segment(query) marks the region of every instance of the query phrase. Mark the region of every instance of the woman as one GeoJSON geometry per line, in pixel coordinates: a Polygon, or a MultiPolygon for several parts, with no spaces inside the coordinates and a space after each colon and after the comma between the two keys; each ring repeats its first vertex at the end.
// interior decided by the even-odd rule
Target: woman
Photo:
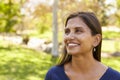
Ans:
{"type": "Polygon", "coordinates": [[[120,73],[116,71],[109,67],[108,67],[101,63],[101,50],[102,36],[102,32],[100,24],[98,20],[94,14],[95,13],[87,12],[79,12],[71,14],[70,14],[67,19],[65,25],[65,31],[64,29],[65,34],[64,39],[65,47],[64,54],[61,55],[60,61],[57,66],[52,67],[48,72],[46,75],[46,76],[45,80],[120,80],[120,73]]]}

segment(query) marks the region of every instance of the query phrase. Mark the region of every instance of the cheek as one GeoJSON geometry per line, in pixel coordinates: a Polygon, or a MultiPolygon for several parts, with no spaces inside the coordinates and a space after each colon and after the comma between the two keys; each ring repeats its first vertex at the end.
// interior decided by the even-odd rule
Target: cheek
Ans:
{"type": "Polygon", "coordinates": [[[93,46],[93,40],[90,38],[89,38],[86,40],[85,41],[86,46],[90,47],[91,49],[93,46]]]}
{"type": "Polygon", "coordinates": [[[63,40],[65,44],[69,39],[70,41],[70,37],[67,37],[69,36],[64,34],[63,40]]]}
{"type": "Polygon", "coordinates": [[[84,35],[80,37],[79,36],[79,41],[80,39],[81,43],[83,43],[89,46],[89,45],[93,45],[93,38],[89,36],[84,35]]]}
{"type": "Polygon", "coordinates": [[[63,41],[65,44],[67,40],[65,36],[63,37],[63,41]]]}

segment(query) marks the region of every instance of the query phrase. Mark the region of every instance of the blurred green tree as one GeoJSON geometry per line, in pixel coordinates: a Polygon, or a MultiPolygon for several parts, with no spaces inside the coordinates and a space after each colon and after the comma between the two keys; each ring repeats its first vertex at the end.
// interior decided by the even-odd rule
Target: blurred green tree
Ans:
{"type": "Polygon", "coordinates": [[[34,18],[37,19],[36,22],[35,26],[36,24],[37,28],[38,32],[39,30],[39,33],[43,34],[44,33],[47,31],[50,31],[52,27],[52,12],[51,14],[52,10],[52,7],[45,4],[41,4],[37,6],[36,6],[35,10],[33,14],[34,18]]]}
{"type": "Polygon", "coordinates": [[[0,28],[1,26],[0,32],[9,32],[13,31],[13,26],[18,23],[20,22],[20,16],[21,18],[20,10],[20,6],[19,2],[18,2],[14,0],[0,0],[0,10],[1,8],[0,13],[0,28]]]}
{"type": "Polygon", "coordinates": [[[120,28],[120,0],[116,0],[117,9],[115,14],[116,22],[115,22],[117,26],[119,26],[120,28]]]}

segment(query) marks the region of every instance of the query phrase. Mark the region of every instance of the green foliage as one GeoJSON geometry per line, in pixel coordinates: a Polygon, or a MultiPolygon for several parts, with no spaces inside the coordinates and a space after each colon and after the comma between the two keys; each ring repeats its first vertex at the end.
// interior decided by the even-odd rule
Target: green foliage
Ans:
{"type": "Polygon", "coordinates": [[[10,0],[8,0],[8,4],[7,2],[6,4],[4,0],[2,1],[0,1],[0,10],[1,8],[0,13],[0,24],[1,30],[0,31],[2,32],[6,31],[4,32],[11,32],[14,25],[18,23],[19,21],[20,23],[19,19],[20,21],[20,15],[21,17],[20,12],[20,4],[16,3],[14,3],[10,0]]]}
{"type": "Polygon", "coordinates": [[[97,13],[97,17],[98,17],[100,22],[102,26],[106,26],[108,23],[108,19],[107,21],[108,17],[106,14],[107,9],[108,10],[111,5],[105,4],[105,0],[100,0],[98,1],[99,7],[99,8],[97,12],[95,13],[97,13]]]}
{"type": "Polygon", "coordinates": [[[120,40],[120,32],[110,31],[103,31],[103,38],[106,39],[114,39],[119,38],[120,40]]]}
{"type": "Polygon", "coordinates": [[[51,30],[52,28],[52,19],[51,21],[52,17],[52,14],[51,13],[47,13],[45,14],[43,15],[45,16],[41,16],[38,20],[39,20],[37,24],[37,29],[40,34],[42,34],[51,30]]]}
{"type": "Polygon", "coordinates": [[[116,19],[115,23],[119,28],[120,26],[120,0],[116,0],[116,4],[117,8],[116,6],[117,11],[115,13],[115,17],[116,19]]]}
{"type": "Polygon", "coordinates": [[[120,7],[120,0],[116,0],[118,10],[120,7]]]}

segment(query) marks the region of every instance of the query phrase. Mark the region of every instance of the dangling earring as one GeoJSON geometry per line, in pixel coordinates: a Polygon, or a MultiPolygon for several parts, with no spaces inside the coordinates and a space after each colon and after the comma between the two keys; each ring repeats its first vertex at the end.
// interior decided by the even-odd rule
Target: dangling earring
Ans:
{"type": "Polygon", "coordinates": [[[96,48],[93,48],[94,53],[96,50],[96,48]]]}

